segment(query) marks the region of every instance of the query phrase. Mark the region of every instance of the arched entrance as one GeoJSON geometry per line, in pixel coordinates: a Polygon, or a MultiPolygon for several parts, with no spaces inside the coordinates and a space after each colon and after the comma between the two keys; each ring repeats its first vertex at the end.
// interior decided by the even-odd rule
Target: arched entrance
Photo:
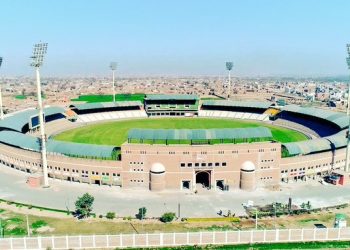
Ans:
{"type": "Polygon", "coordinates": [[[211,174],[210,171],[199,171],[197,172],[196,173],[196,184],[200,184],[204,188],[210,189],[211,178],[211,174]]]}

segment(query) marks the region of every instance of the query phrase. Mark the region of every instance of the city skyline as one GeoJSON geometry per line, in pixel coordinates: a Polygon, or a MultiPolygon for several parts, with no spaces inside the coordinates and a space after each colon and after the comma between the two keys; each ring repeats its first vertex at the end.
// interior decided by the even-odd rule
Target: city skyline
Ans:
{"type": "Polygon", "coordinates": [[[29,59],[33,44],[40,41],[49,43],[47,59],[43,67],[43,77],[58,76],[109,76],[109,61],[118,61],[117,76],[131,77],[150,76],[225,76],[225,61],[233,61],[235,66],[231,75],[240,77],[293,76],[311,77],[347,75],[346,58],[346,45],[350,40],[350,33],[347,33],[349,20],[347,13],[350,3],[346,1],[296,1],[282,3],[268,0],[260,1],[221,1],[217,3],[206,1],[181,1],[160,3],[156,1],[107,1],[91,2],[79,1],[51,2],[1,1],[0,7],[3,11],[3,24],[0,29],[4,35],[0,41],[0,56],[5,57],[0,76],[32,76],[29,59]]]}

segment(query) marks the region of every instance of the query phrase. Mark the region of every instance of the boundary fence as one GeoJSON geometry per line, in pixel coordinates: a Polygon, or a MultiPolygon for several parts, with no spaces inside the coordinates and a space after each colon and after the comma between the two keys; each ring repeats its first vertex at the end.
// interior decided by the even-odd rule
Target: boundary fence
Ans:
{"type": "Polygon", "coordinates": [[[316,228],[312,229],[288,229],[229,231],[217,231],[173,233],[126,234],[106,235],[89,235],[67,236],[47,236],[0,238],[0,249],[6,249],[17,250],[22,249],[26,250],[49,249],[98,249],[152,247],[188,246],[201,245],[217,245],[257,243],[271,243],[294,242],[327,241],[343,241],[350,240],[350,228],[316,228]]]}

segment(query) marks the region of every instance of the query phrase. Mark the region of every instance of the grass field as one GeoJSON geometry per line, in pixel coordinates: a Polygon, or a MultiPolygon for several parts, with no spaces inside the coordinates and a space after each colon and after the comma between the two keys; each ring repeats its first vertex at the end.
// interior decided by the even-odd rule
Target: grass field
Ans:
{"type": "Polygon", "coordinates": [[[281,142],[292,142],[296,141],[307,140],[307,138],[304,134],[288,129],[269,125],[258,122],[237,120],[212,119],[206,118],[159,118],[155,119],[148,119],[130,120],[109,122],[97,124],[89,125],[60,133],[53,138],[57,140],[81,143],[86,143],[104,145],[112,145],[119,146],[127,140],[127,134],[130,128],[166,129],[199,129],[222,128],[238,128],[263,126],[270,129],[275,140],[281,142]]]}
{"type": "MultiPolygon", "coordinates": [[[[97,102],[112,102],[113,100],[113,95],[82,95],[75,99],[70,100],[73,101],[82,101],[90,103],[97,102]]],[[[116,101],[139,101],[143,102],[145,95],[146,94],[116,94],[115,97],[116,97],[116,101]]]]}
{"type": "Polygon", "coordinates": [[[27,96],[25,95],[16,95],[15,98],[16,99],[22,100],[27,99],[27,96]]]}

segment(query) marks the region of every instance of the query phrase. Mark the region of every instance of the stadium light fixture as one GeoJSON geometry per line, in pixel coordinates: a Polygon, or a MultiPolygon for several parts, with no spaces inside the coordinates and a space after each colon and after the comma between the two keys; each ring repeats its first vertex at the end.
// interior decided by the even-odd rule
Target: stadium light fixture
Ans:
{"type": "MultiPolygon", "coordinates": [[[[345,164],[344,171],[348,173],[349,172],[350,154],[350,83],[348,83],[348,101],[347,106],[348,104],[347,110],[347,114],[349,117],[349,123],[347,135],[347,141],[346,156],[346,160],[345,164]]],[[[347,50],[348,56],[346,59],[348,68],[350,71],[350,44],[347,44],[347,50]]]]}
{"type": "Polygon", "coordinates": [[[117,63],[115,62],[111,62],[110,64],[110,68],[112,71],[112,88],[113,98],[113,102],[115,102],[115,72],[117,67],[117,63]]]}
{"type": "Polygon", "coordinates": [[[41,92],[40,69],[40,68],[43,64],[43,60],[46,53],[48,44],[46,43],[39,43],[34,45],[33,52],[32,61],[30,65],[35,68],[36,73],[37,91],[37,95],[39,112],[39,116],[40,132],[41,138],[40,142],[41,142],[42,165],[42,169],[43,173],[44,181],[43,187],[49,187],[48,175],[47,164],[46,139],[46,137],[44,125],[45,121],[44,120],[44,114],[42,100],[41,92]]]}
{"type": "MultiPolygon", "coordinates": [[[[0,119],[3,120],[4,118],[3,106],[2,99],[2,89],[0,84],[0,119]]],[[[3,59],[4,58],[0,57],[0,69],[2,64],[3,59]]]]}
{"type": "Polygon", "coordinates": [[[228,87],[228,97],[230,97],[231,89],[231,71],[233,67],[233,62],[226,62],[226,68],[228,71],[228,82],[229,80],[228,87]]]}

